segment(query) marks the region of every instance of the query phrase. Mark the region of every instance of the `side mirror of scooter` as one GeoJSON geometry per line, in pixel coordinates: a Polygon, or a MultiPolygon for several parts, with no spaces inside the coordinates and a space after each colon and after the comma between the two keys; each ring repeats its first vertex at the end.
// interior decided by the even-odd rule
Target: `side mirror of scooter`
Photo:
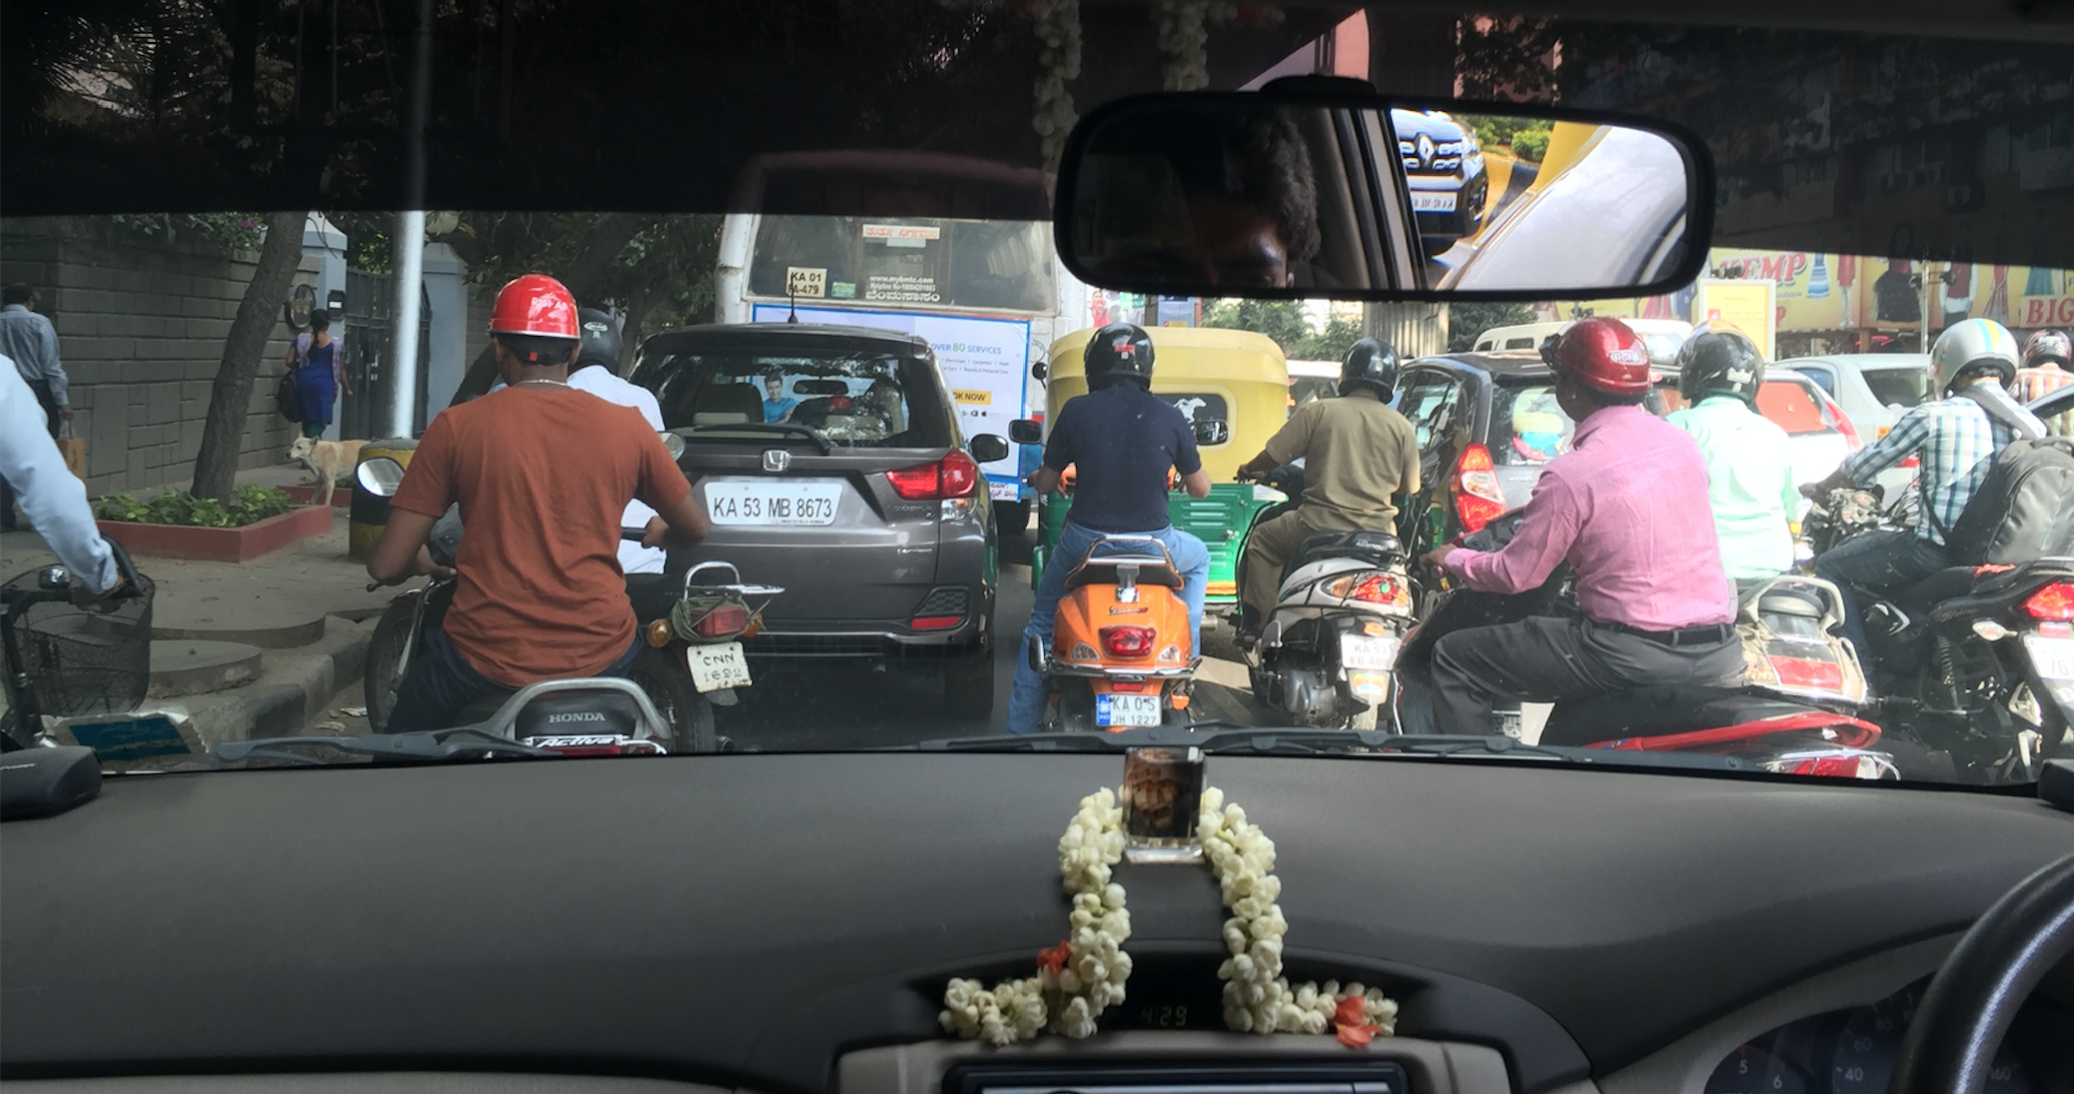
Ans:
{"type": "Polygon", "coordinates": [[[1019,419],[1010,423],[1010,440],[1018,444],[1042,444],[1042,425],[1038,421],[1027,419],[1019,419]]]}
{"type": "Polygon", "coordinates": [[[1192,422],[1195,439],[1198,445],[1207,446],[1223,445],[1231,440],[1231,430],[1228,422],[1221,419],[1201,419],[1192,422]]]}
{"type": "Polygon", "coordinates": [[[1041,383],[1046,381],[1048,373],[1048,365],[1046,361],[1040,360],[1033,363],[1030,368],[1030,373],[1033,378],[1041,383]]]}
{"type": "Polygon", "coordinates": [[[393,458],[382,456],[368,458],[357,465],[355,476],[360,487],[370,494],[385,498],[393,497],[405,473],[404,467],[393,458]]]}
{"type": "Polygon", "coordinates": [[[968,444],[968,450],[976,462],[984,464],[1007,458],[1010,452],[1009,440],[994,434],[980,434],[973,437],[968,444]]]}
{"type": "Polygon", "coordinates": [[[663,431],[658,434],[666,452],[673,462],[682,458],[685,450],[685,442],[681,436],[673,432],[663,431]]]}

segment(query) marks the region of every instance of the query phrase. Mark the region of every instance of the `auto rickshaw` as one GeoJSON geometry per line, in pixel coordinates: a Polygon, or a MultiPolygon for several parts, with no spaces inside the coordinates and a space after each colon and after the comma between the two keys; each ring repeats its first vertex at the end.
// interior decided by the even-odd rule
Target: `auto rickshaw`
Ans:
{"type": "MultiPolygon", "coordinates": [[[[1254,516],[1260,509],[1285,499],[1279,491],[1233,482],[1238,468],[1258,452],[1287,419],[1289,390],[1285,356],[1275,341],[1255,332],[1214,328],[1148,327],[1155,354],[1152,392],[1176,406],[1192,422],[1224,420],[1229,433],[1221,443],[1198,445],[1203,464],[1212,481],[1211,494],[1199,500],[1177,491],[1170,496],[1171,524],[1204,540],[1210,556],[1206,608],[1237,603],[1235,567],[1254,516]]],[[[1095,331],[1088,329],[1069,334],[1052,343],[1047,368],[1046,421],[1052,421],[1069,398],[1088,392],[1082,354],[1095,331]]],[[[1063,491],[1042,499],[1031,582],[1038,581],[1072,503],[1063,491]]],[[[1069,467],[1063,490],[1070,491],[1073,471],[1069,467]]]]}

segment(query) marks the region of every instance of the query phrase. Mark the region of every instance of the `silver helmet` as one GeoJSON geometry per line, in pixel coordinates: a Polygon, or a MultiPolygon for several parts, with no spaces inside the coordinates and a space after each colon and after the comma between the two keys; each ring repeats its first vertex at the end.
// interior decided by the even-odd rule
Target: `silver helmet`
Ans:
{"type": "Polygon", "coordinates": [[[1934,343],[1931,354],[1931,366],[1941,391],[1948,393],[1963,371],[1984,366],[1992,367],[2005,387],[2014,382],[2020,363],[2020,351],[2016,340],[2004,326],[1992,320],[1981,318],[1969,318],[1947,328],[1934,343]]]}

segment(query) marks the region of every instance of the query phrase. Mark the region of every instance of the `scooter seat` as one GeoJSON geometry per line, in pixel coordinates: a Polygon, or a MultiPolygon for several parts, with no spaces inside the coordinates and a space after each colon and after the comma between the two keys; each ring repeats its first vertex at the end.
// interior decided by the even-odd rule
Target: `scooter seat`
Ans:
{"type": "Polygon", "coordinates": [[[1758,609],[1761,614],[1780,614],[1819,619],[1823,614],[1826,606],[1821,596],[1811,590],[1784,586],[1774,586],[1759,599],[1758,609]]]}
{"type": "Polygon", "coordinates": [[[1303,540],[1284,567],[1283,579],[1309,563],[1328,558],[1353,558],[1377,568],[1405,560],[1405,551],[1396,536],[1388,532],[1355,530],[1351,531],[1330,531],[1314,533],[1303,540]]]}
{"type": "Polygon", "coordinates": [[[1918,582],[1903,589],[1893,596],[1894,602],[1912,617],[1923,617],[1934,606],[1940,602],[1967,595],[1973,591],[1976,575],[1972,566],[1955,566],[1943,569],[1918,582]]]}
{"type": "Polygon", "coordinates": [[[1088,559],[1069,573],[1064,586],[1069,590],[1089,585],[1115,585],[1121,583],[1117,568],[1121,565],[1135,565],[1137,569],[1135,581],[1140,585],[1155,585],[1178,589],[1183,588],[1182,576],[1162,559],[1151,556],[1105,556],[1088,559]]]}
{"type": "MultiPolygon", "coordinates": [[[[602,689],[554,692],[534,698],[519,714],[512,730],[518,740],[544,736],[609,735],[633,736],[640,723],[639,709],[633,698],[620,690],[602,689]]],[[[455,725],[471,725],[489,720],[511,696],[499,693],[472,701],[455,716],[455,725]]]]}
{"type": "Polygon", "coordinates": [[[1674,685],[1632,689],[1556,705],[1538,740],[1541,745],[1578,747],[1615,739],[1676,734],[1725,727],[1773,716],[1806,711],[1805,703],[1755,696],[1736,688],[1674,685]]]}

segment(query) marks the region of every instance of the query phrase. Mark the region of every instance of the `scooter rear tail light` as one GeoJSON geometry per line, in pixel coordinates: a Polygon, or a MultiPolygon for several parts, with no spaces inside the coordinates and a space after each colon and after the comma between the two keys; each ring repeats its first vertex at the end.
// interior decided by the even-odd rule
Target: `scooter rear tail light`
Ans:
{"type": "Polygon", "coordinates": [[[702,637],[712,639],[735,637],[748,626],[749,614],[745,606],[737,604],[722,604],[705,615],[694,626],[695,632],[702,637]]]}
{"type": "Polygon", "coordinates": [[[1402,582],[1387,574],[1372,573],[1364,576],[1352,575],[1335,579],[1327,584],[1325,591],[1330,595],[1340,598],[1387,606],[1409,606],[1409,595],[1402,582]]]}
{"type": "Polygon", "coordinates": [[[1110,656],[1118,658],[1141,658],[1151,656],[1158,635],[1154,628],[1141,626],[1110,626],[1100,628],[1098,632],[1103,648],[1110,656]]]}
{"type": "Polygon", "coordinates": [[[1493,459],[1487,447],[1479,443],[1473,443],[1465,448],[1457,464],[1454,488],[1456,513],[1466,532],[1477,532],[1505,511],[1506,503],[1495,472],[1493,459]]]}
{"type": "Polygon", "coordinates": [[[2024,610],[2036,620],[2074,621],[2074,584],[2063,582],[2054,582],[2041,588],[2024,602],[2024,610]]]}

